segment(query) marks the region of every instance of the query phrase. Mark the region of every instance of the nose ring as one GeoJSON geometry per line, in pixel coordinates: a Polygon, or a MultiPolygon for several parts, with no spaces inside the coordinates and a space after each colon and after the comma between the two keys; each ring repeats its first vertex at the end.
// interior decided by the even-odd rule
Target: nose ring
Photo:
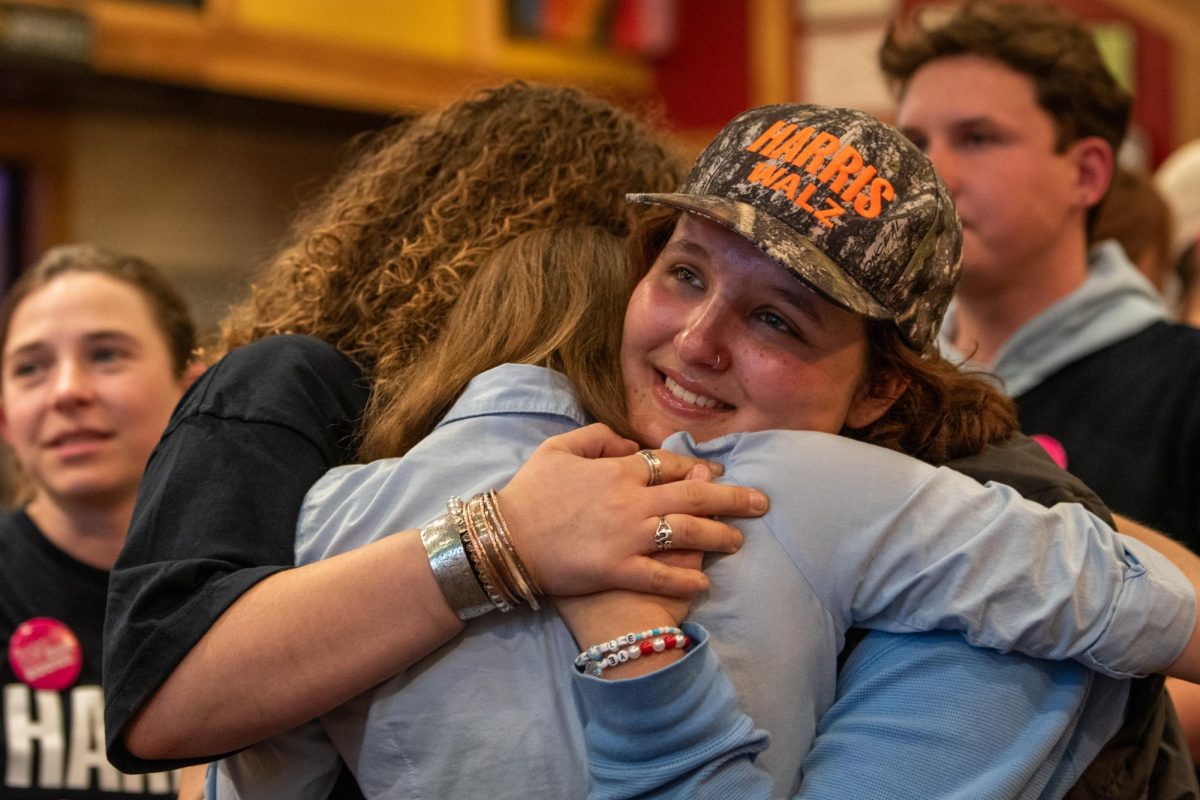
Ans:
{"type": "Polygon", "coordinates": [[[720,367],[721,356],[718,352],[715,362],[713,366],[714,369],[719,369],[720,367]]]}

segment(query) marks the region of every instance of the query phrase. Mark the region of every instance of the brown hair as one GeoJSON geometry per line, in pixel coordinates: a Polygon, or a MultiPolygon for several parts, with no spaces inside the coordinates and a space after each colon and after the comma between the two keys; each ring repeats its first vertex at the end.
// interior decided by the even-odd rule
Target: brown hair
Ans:
{"type": "Polygon", "coordinates": [[[182,376],[196,346],[195,328],[186,303],[180,294],[157,268],[139,258],[110,253],[91,245],[75,244],[55,247],[47,251],[37,263],[23,273],[9,291],[0,307],[0,367],[4,366],[3,357],[12,317],[19,305],[31,294],[66,274],[83,273],[103,275],[130,285],[144,297],[167,345],[176,377],[182,376]]]}
{"type": "Polygon", "coordinates": [[[1093,242],[1109,239],[1118,240],[1128,256],[1153,284],[1161,290],[1172,269],[1173,216],[1166,200],[1147,173],[1119,167],[1115,173],[1109,191],[1100,207],[1092,237],[1093,242]]]}
{"type": "Polygon", "coordinates": [[[619,237],[628,234],[632,218],[623,197],[629,191],[672,191],[687,167],[654,129],[602,100],[570,88],[532,86],[516,81],[395,126],[370,138],[324,192],[294,223],[285,246],[266,266],[249,299],[227,317],[214,355],[270,334],[301,332],[324,339],[359,361],[375,381],[362,432],[367,435],[403,388],[397,378],[441,332],[446,315],[478,266],[502,245],[531,230],[562,225],[595,225],[619,237]]]}
{"type": "Polygon", "coordinates": [[[987,445],[1002,442],[1018,431],[1016,407],[983,373],[974,374],[964,371],[941,356],[933,343],[919,353],[908,346],[894,326],[886,322],[866,320],[866,331],[868,346],[867,378],[879,386],[887,375],[900,376],[908,386],[880,419],[860,429],[843,429],[842,434],[855,439],[902,452],[932,464],[940,464],[980,452],[987,445]]]}
{"type": "MultiPolygon", "coordinates": [[[[880,66],[894,93],[902,97],[913,75],[929,62],[950,56],[971,55],[992,59],[1030,78],[1038,104],[1054,120],[1060,151],[1082,138],[1097,136],[1107,141],[1115,154],[1125,137],[1133,98],[1120,86],[1104,63],[1094,39],[1081,24],[1050,5],[1041,3],[971,0],[946,19],[925,25],[917,14],[892,21],[879,51],[880,66]]],[[[1095,206],[1089,213],[1089,229],[1096,214],[1095,206]]]]}
{"type": "MultiPolygon", "coordinates": [[[[880,396],[887,378],[896,375],[908,386],[879,420],[860,429],[844,428],[841,435],[891,449],[937,465],[981,451],[987,445],[1004,441],[1017,431],[1017,416],[1013,402],[981,376],[965,373],[941,356],[932,343],[919,353],[907,345],[894,323],[866,319],[868,351],[866,369],[873,393],[880,396]]],[[[644,274],[667,242],[680,213],[660,206],[647,211],[630,239],[630,259],[638,275],[644,274]]]]}
{"type": "Polygon", "coordinates": [[[625,406],[618,361],[623,313],[632,287],[624,240],[601,227],[553,227],[525,233],[501,246],[482,262],[450,312],[443,332],[407,369],[385,380],[395,383],[395,391],[382,392],[389,400],[374,406],[360,454],[365,460],[402,454],[427,435],[475,375],[504,363],[525,363],[549,367],[564,373],[579,395],[583,407],[592,417],[626,433],[625,406]]]}

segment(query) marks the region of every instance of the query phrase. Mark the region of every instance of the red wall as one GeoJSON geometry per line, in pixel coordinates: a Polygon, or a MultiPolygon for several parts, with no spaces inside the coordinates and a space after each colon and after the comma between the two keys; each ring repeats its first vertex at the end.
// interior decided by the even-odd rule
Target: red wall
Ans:
{"type": "MultiPolygon", "coordinates": [[[[655,72],[656,91],[664,101],[668,122],[680,129],[717,129],[751,104],[748,0],[683,0],[678,3],[677,40],[670,53],[659,61],[655,72]]],[[[1133,30],[1136,44],[1134,121],[1146,134],[1150,143],[1151,167],[1156,166],[1174,147],[1173,139],[1171,41],[1100,0],[1056,0],[1057,6],[1088,22],[1123,22],[1133,30]]],[[[900,0],[905,9],[946,0],[900,0]]]]}
{"type": "Polygon", "coordinates": [[[751,105],[748,42],[748,3],[743,0],[684,0],[678,3],[677,39],[669,54],[660,60],[656,69],[656,91],[664,100],[668,122],[679,129],[717,129],[751,105]]]}

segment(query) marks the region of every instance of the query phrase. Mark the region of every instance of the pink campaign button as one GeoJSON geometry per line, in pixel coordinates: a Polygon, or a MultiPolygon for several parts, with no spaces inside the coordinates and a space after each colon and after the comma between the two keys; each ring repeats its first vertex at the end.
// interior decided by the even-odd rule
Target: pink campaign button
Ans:
{"type": "Polygon", "coordinates": [[[1060,468],[1067,469],[1068,460],[1066,450],[1062,443],[1054,437],[1044,434],[1036,434],[1029,437],[1041,446],[1060,468]]]}
{"type": "Polygon", "coordinates": [[[82,651],[78,639],[70,628],[59,620],[47,617],[37,617],[22,623],[10,638],[8,652],[10,664],[17,677],[23,682],[34,689],[61,691],[73,685],[78,677],[82,667],[82,651]]]}

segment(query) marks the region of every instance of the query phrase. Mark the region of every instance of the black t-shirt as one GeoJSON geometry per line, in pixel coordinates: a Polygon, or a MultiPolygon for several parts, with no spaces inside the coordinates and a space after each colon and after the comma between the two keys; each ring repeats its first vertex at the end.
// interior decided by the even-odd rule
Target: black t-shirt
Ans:
{"type": "Polygon", "coordinates": [[[76,560],[49,541],[22,509],[0,514],[0,625],[6,652],[0,672],[2,678],[0,748],[3,758],[0,797],[53,799],[96,798],[105,800],[174,796],[178,782],[175,774],[123,775],[105,758],[101,682],[102,625],[109,573],[76,560]],[[54,634],[70,631],[78,645],[77,651],[54,634]]]}
{"type": "Polygon", "coordinates": [[[951,461],[945,465],[982,483],[995,482],[1015,488],[1023,497],[1050,508],[1062,502],[1078,503],[1112,526],[1113,520],[1103,501],[1079,478],[1062,470],[1038,443],[1024,435],[1016,434],[1003,444],[987,446],[981,453],[951,461]]]}
{"type": "Polygon", "coordinates": [[[129,771],[146,771],[203,760],[156,762],[134,758],[119,738],[128,722],[223,611],[257,581],[294,564],[294,530],[305,493],[328,469],[353,459],[352,437],[368,395],[356,363],[328,344],[307,336],[276,336],[236,349],[207,371],[181,400],[145,471],[127,541],[110,577],[104,663],[108,753],[113,762],[129,771]]]}
{"type": "Polygon", "coordinates": [[[1026,434],[1046,434],[1058,440],[1067,452],[1067,469],[1093,489],[1111,509],[1164,532],[1200,552],[1200,330],[1163,322],[1068,365],[1016,398],[1021,427],[1026,434]]]}

